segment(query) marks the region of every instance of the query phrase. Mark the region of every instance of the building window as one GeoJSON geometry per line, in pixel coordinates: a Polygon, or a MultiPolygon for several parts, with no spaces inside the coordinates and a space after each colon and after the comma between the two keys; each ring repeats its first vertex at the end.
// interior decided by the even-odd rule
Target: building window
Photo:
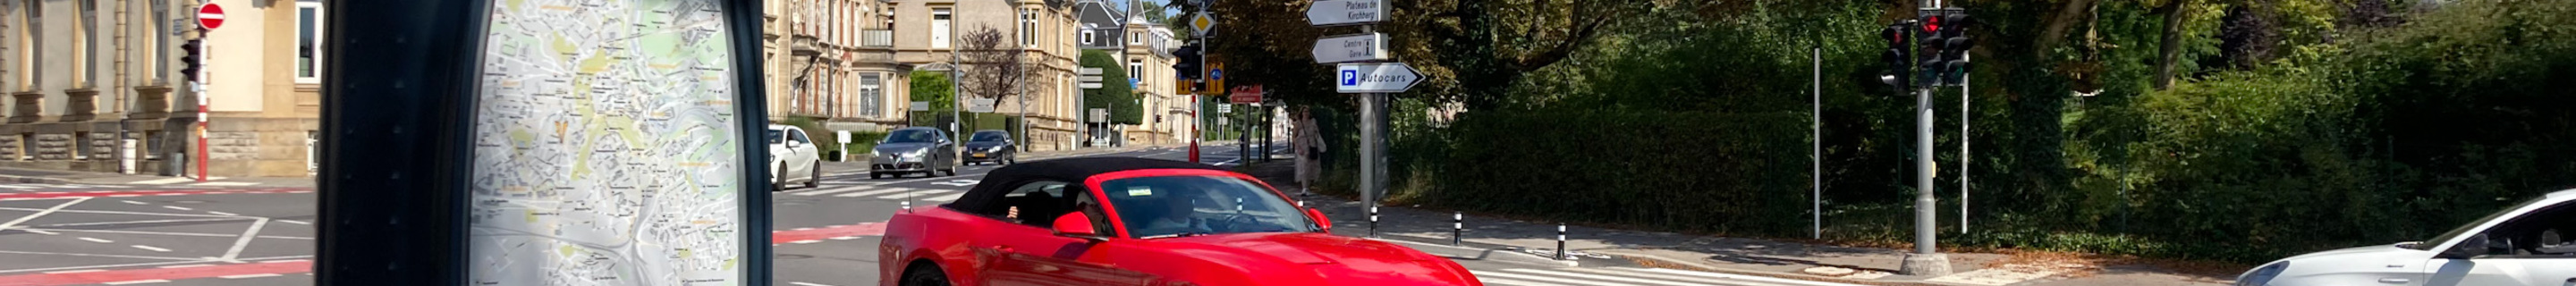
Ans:
{"type": "MultiPolygon", "coordinates": [[[[164,44],[166,39],[173,37],[168,25],[145,25],[150,33],[139,38],[145,48],[140,49],[146,56],[144,61],[152,72],[146,76],[149,84],[166,84],[170,60],[167,56],[172,47],[164,44]]],[[[149,23],[164,22],[169,19],[170,7],[165,0],[151,0],[148,20],[134,22],[149,23]]]]}
{"type": "Polygon", "coordinates": [[[1126,33],[1126,36],[1130,45],[1142,44],[1141,38],[1139,37],[1137,33],[1126,33]]]}
{"type": "Polygon", "coordinates": [[[298,20],[298,55],[296,59],[295,83],[320,83],[320,74],[322,43],[318,41],[323,32],[323,28],[320,24],[327,15],[324,10],[322,4],[316,0],[299,0],[296,5],[298,20]]]}
{"type": "Polygon", "coordinates": [[[1035,47],[1037,43],[1037,36],[1040,32],[1037,28],[1037,9],[1022,9],[1021,16],[1021,31],[1019,32],[1023,46],[1035,47]]]}
{"type": "Polygon", "coordinates": [[[1141,72],[1143,71],[1142,62],[1138,60],[1131,59],[1128,68],[1127,75],[1129,75],[1131,79],[1140,79],[1144,78],[1141,72]]]}
{"type": "Polygon", "coordinates": [[[1084,45],[1095,45],[1095,31],[1087,29],[1080,32],[1080,42],[1084,45]]]}
{"type": "Polygon", "coordinates": [[[949,8],[934,8],[933,13],[931,27],[931,48],[947,48],[950,46],[951,30],[951,13],[949,8]]]}
{"type": "Polygon", "coordinates": [[[868,117],[876,117],[881,116],[884,109],[882,103],[883,102],[881,85],[881,75],[876,73],[865,73],[860,76],[859,83],[859,94],[861,98],[861,106],[863,114],[868,117]]]}
{"type": "Polygon", "coordinates": [[[42,73],[34,71],[40,65],[43,46],[40,33],[42,23],[41,2],[37,0],[26,0],[17,6],[25,8],[20,19],[22,25],[18,25],[17,35],[19,40],[20,53],[19,60],[20,65],[17,70],[19,74],[19,91],[33,91],[37,89],[37,82],[41,80],[42,73]]]}
{"type": "Polygon", "coordinates": [[[72,41],[74,58],[83,62],[73,65],[74,88],[89,88],[94,86],[97,64],[97,55],[91,48],[96,47],[97,34],[94,30],[96,10],[94,0],[83,0],[77,3],[80,13],[72,25],[74,35],[79,40],[72,41]]]}

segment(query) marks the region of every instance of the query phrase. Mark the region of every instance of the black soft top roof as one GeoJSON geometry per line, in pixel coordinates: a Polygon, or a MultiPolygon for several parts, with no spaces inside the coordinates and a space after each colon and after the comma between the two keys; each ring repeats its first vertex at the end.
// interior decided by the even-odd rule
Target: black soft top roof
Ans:
{"type": "Polygon", "coordinates": [[[1181,169],[1226,170],[1209,165],[1181,161],[1119,157],[1101,157],[1097,158],[1074,158],[1031,161],[1008,165],[990,172],[957,201],[949,204],[952,208],[972,210],[995,208],[1000,206],[999,197],[1026,182],[1046,180],[1076,184],[1072,189],[1088,190],[1086,186],[1079,186],[1083,181],[1095,175],[1121,171],[1151,169],[1181,169]]]}

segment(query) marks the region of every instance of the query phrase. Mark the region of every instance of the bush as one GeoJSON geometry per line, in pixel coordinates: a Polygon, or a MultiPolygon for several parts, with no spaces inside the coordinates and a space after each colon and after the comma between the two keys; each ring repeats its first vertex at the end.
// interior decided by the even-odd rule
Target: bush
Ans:
{"type": "Polygon", "coordinates": [[[1441,166],[1441,188],[1429,194],[1432,203],[1494,213],[1559,218],[1575,222],[1618,224],[1687,231],[1781,235],[1804,233],[1805,221],[1776,218],[1806,213],[1809,195],[1806,172],[1794,171],[1807,169],[1808,116],[1790,113],[1730,114],[1681,112],[1538,111],[1509,113],[1477,112],[1464,114],[1451,128],[1453,148],[1441,166]]]}

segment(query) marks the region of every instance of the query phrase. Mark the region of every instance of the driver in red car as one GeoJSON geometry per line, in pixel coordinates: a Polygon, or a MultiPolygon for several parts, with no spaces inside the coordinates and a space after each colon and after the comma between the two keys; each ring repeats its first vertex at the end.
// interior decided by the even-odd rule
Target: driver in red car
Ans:
{"type": "Polygon", "coordinates": [[[1175,235],[1213,234],[1215,232],[1195,216],[1195,200],[1179,193],[1165,193],[1156,200],[1145,201],[1150,205],[1138,209],[1136,216],[1145,220],[1144,226],[1139,233],[1157,233],[1175,235]]]}

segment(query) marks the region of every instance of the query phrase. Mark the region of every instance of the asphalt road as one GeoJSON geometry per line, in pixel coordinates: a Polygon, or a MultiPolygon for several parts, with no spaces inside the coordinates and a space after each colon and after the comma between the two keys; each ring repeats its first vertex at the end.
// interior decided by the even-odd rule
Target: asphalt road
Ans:
{"type": "MultiPolygon", "coordinates": [[[[118,186],[114,185],[13,185],[0,185],[0,286],[17,285],[147,284],[162,285],[311,285],[310,256],[314,241],[315,197],[308,188],[118,186]]],[[[878,277],[876,249],[883,222],[908,201],[917,206],[951,202],[998,165],[964,166],[956,176],[870,179],[861,169],[835,169],[826,164],[826,176],[817,188],[793,188],[773,193],[775,258],[773,265],[776,285],[817,286],[876,285],[878,277]]],[[[1489,285],[1654,285],[1677,286],[1720,285],[1841,285],[1696,272],[1614,267],[1571,268],[1483,260],[1459,259],[1489,285]]],[[[1153,148],[1074,157],[1133,157],[1186,160],[1186,148],[1153,148]]],[[[1201,149],[1202,161],[1225,166],[1240,163],[1237,145],[1208,145],[1201,149]]]]}

